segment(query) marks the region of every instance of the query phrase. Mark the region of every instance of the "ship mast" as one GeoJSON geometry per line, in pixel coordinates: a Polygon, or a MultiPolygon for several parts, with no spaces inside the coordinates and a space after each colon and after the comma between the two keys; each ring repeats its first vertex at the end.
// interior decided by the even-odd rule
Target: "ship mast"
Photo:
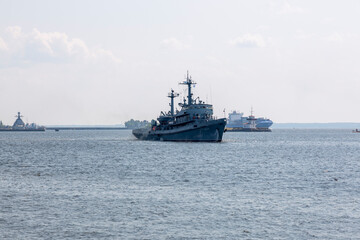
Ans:
{"type": "Polygon", "coordinates": [[[14,117],[17,117],[17,119],[21,120],[21,117],[23,117],[20,113],[19,111],[18,114],[14,117]]]}
{"type": "Polygon", "coordinates": [[[174,116],[174,98],[179,96],[179,93],[175,93],[173,89],[171,89],[171,91],[168,95],[169,98],[171,98],[171,104],[170,102],[171,110],[171,116],[174,116]]]}
{"type": "Polygon", "coordinates": [[[195,85],[197,83],[192,80],[191,76],[189,76],[189,72],[187,71],[186,81],[181,82],[180,84],[185,85],[189,86],[188,87],[188,106],[192,105],[193,102],[192,97],[191,89],[191,85],[195,85]]]}

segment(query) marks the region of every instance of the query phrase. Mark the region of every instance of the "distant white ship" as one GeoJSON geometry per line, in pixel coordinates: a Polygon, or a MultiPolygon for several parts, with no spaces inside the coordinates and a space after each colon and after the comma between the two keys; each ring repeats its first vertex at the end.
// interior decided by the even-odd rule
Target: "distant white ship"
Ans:
{"type": "Polygon", "coordinates": [[[268,128],[272,127],[273,121],[267,118],[257,118],[253,115],[253,111],[251,109],[251,115],[247,117],[243,117],[244,113],[240,112],[234,111],[231,113],[229,113],[226,128],[227,131],[272,131],[268,128]]]}

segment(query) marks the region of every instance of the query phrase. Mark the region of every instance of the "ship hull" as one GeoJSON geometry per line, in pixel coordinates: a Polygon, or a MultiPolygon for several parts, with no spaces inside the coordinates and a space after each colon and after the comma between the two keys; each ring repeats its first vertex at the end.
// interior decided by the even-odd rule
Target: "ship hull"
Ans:
{"type": "MultiPolygon", "coordinates": [[[[227,124],[227,128],[246,128],[246,125],[250,123],[247,121],[238,121],[236,122],[230,122],[227,124]]],[[[256,121],[256,123],[255,127],[258,128],[263,129],[267,129],[271,127],[273,123],[271,120],[266,120],[268,121],[256,121]]]]}
{"type": "Polygon", "coordinates": [[[273,122],[270,120],[263,120],[261,121],[257,121],[256,124],[256,128],[265,128],[263,129],[267,128],[270,128],[272,126],[273,122]]]}
{"type": "Polygon", "coordinates": [[[149,129],[137,129],[133,130],[133,135],[137,138],[141,140],[166,141],[172,141],[195,142],[221,142],[223,135],[226,123],[226,119],[220,119],[218,120],[213,120],[205,124],[201,124],[193,123],[186,126],[180,127],[176,129],[170,130],[152,131],[149,129]]]}
{"type": "Polygon", "coordinates": [[[272,132],[272,130],[268,128],[230,128],[226,127],[226,131],[231,132],[272,132]]]}

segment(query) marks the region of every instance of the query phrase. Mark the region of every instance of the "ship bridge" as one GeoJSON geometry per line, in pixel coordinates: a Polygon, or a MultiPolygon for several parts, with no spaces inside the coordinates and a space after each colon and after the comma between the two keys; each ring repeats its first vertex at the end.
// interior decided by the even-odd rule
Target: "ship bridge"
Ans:
{"type": "Polygon", "coordinates": [[[190,119],[208,119],[212,118],[213,112],[213,106],[210,104],[200,103],[202,104],[197,104],[187,105],[183,107],[181,111],[177,114],[176,115],[177,118],[181,118],[186,115],[189,116],[190,119]]]}

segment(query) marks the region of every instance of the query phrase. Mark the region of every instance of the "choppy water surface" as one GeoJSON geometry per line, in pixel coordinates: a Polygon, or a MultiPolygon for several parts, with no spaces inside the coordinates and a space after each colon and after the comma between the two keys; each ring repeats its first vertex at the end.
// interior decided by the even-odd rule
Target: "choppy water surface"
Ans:
{"type": "Polygon", "coordinates": [[[47,131],[43,133],[0,132],[0,239],[83,239],[89,238],[122,239],[360,239],[360,134],[354,134],[347,130],[275,130],[271,133],[225,133],[223,143],[179,143],[138,141],[133,138],[130,131],[47,131]]]}

